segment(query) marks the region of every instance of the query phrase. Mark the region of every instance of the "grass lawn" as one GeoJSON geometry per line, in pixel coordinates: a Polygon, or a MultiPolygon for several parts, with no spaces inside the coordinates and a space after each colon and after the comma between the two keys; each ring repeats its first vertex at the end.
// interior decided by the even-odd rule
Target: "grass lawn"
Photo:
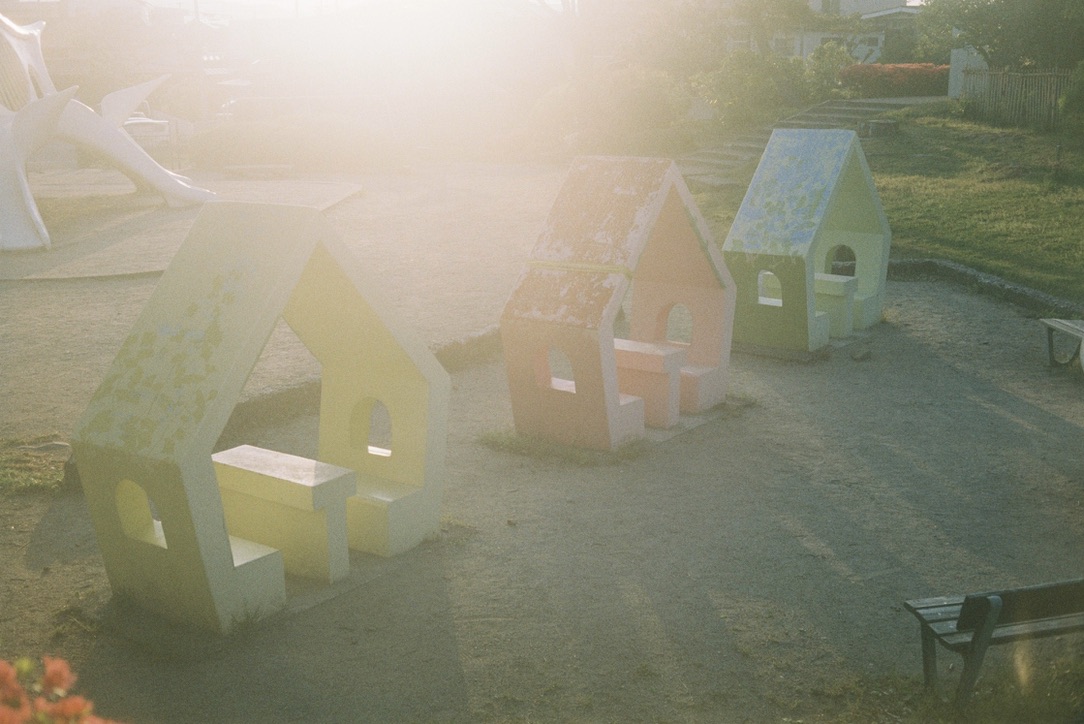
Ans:
{"type": "MultiPolygon", "coordinates": [[[[1084,302],[1084,140],[979,124],[962,119],[948,103],[898,112],[899,135],[861,140],[893,233],[892,256],[948,259],[1067,300],[1084,302]]],[[[718,241],[723,241],[744,194],[744,188],[732,187],[698,194],[697,201],[714,226],[718,241]]],[[[750,178],[755,168],[754,162],[747,169],[750,178]]]]}
{"type": "Polygon", "coordinates": [[[951,260],[1063,298],[1084,301],[1084,139],[1070,139],[1022,130],[978,125],[950,115],[902,116],[900,134],[886,139],[872,139],[862,142],[893,231],[893,255],[929,257],[951,260]]]}

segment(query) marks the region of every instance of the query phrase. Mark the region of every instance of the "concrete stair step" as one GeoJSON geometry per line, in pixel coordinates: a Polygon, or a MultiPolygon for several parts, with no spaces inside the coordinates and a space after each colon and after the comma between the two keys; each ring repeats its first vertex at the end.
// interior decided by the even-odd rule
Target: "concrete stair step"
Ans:
{"type": "Polygon", "coordinates": [[[776,128],[807,129],[848,129],[852,130],[858,125],[858,121],[823,119],[807,119],[796,118],[783,121],[776,124],[776,128]]]}
{"type": "Polygon", "coordinates": [[[738,180],[724,175],[710,174],[683,174],[686,183],[694,187],[698,185],[714,188],[719,188],[729,186],[739,186],[744,187],[747,182],[738,180]]]}
{"type": "Polygon", "coordinates": [[[882,113],[900,108],[900,104],[884,102],[852,101],[830,101],[814,106],[814,108],[829,109],[851,112],[882,113]]]}
{"type": "Polygon", "coordinates": [[[794,116],[798,118],[804,118],[838,120],[845,120],[849,119],[860,120],[865,120],[882,114],[879,112],[864,112],[846,109],[824,109],[814,108],[794,116]]]}
{"type": "Polygon", "coordinates": [[[764,143],[759,146],[738,149],[728,148],[701,149],[682,158],[686,161],[707,164],[718,164],[731,166],[745,163],[760,156],[764,147],[764,143]]]}
{"type": "Polygon", "coordinates": [[[900,103],[856,100],[854,101],[826,101],[776,123],[775,128],[843,128],[852,129],[857,128],[860,124],[884,113],[901,107],[900,103]]]}

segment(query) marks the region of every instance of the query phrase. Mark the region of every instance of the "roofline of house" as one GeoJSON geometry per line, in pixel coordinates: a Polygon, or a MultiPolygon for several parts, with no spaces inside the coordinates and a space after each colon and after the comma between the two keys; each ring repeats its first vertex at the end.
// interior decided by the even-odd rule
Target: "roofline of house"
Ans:
{"type": "Polygon", "coordinates": [[[916,15],[922,10],[921,6],[910,6],[899,7],[868,13],[864,14],[860,16],[862,20],[878,19],[895,15],[916,15]]]}

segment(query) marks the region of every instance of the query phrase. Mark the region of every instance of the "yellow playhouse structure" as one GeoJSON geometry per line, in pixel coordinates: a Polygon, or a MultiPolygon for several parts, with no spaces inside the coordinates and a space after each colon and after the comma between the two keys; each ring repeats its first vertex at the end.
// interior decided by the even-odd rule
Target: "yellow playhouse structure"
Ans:
{"type": "Polygon", "coordinates": [[[285,573],[332,582],[349,574],[349,549],[387,556],[403,552],[438,530],[449,393],[449,377],[429,351],[395,318],[318,210],[303,207],[210,202],[203,209],[92,398],[76,430],[72,446],[112,591],[176,621],[225,632],[240,620],[267,615],[285,605],[285,573]],[[247,445],[214,453],[214,447],[249,376],[280,317],[285,320],[322,367],[318,461],[247,445]],[[391,421],[390,443],[373,435],[374,412],[391,421]]]}
{"type": "Polygon", "coordinates": [[[500,329],[516,432],[580,447],[608,450],[645,435],[645,425],[664,429],[675,425],[681,413],[699,413],[723,402],[726,396],[735,288],[710,231],[674,163],[664,159],[592,157],[575,160],[553,206],[532,255],[502,313],[500,329]],[[614,328],[629,288],[627,337],[615,337],[614,328]],[[692,326],[685,337],[672,333],[675,313],[692,326]]]}
{"type": "Polygon", "coordinates": [[[856,133],[848,130],[777,129],[772,134],[723,247],[724,257],[737,285],[738,293],[733,342],[744,346],[810,352],[827,345],[830,337],[846,337],[881,320],[891,239],[890,228],[856,133]]]}

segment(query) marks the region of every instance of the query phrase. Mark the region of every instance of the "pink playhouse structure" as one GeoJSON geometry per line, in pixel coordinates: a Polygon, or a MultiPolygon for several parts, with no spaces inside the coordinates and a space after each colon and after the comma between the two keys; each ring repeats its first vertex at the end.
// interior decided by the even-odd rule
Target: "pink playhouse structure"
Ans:
{"type": "Polygon", "coordinates": [[[587,448],[610,449],[643,436],[646,426],[665,428],[676,425],[681,413],[696,414],[720,404],[726,397],[735,289],[707,225],[672,160],[632,158],[580,158],[573,163],[530,258],[502,314],[500,328],[516,432],[587,448]],[[627,316],[627,336],[615,336],[615,324],[627,316]]]}

